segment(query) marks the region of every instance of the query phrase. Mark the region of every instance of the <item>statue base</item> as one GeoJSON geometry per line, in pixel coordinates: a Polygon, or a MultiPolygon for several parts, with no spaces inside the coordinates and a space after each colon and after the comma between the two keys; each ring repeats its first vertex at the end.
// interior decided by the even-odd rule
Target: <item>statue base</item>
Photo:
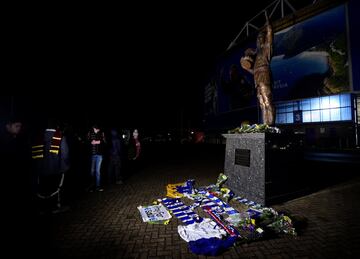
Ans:
{"type": "Polygon", "coordinates": [[[230,189],[234,191],[236,195],[246,198],[262,205],[266,205],[266,162],[266,152],[265,148],[266,138],[266,133],[245,133],[241,134],[222,134],[226,139],[226,147],[224,172],[228,177],[226,184],[230,189]]]}

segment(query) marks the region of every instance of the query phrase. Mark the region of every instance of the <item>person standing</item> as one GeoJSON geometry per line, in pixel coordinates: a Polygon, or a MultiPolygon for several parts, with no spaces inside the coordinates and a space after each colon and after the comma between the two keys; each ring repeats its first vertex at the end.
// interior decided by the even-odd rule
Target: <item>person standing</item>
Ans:
{"type": "Polygon", "coordinates": [[[139,133],[137,129],[134,129],[132,133],[132,136],[129,141],[128,148],[128,160],[129,166],[128,170],[130,174],[133,174],[137,172],[139,168],[140,159],[141,153],[141,144],[139,138],[139,133]]]}
{"type": "Polygon", "coordinates": [[[94,124],[89,132],[87,137],[91,147],[91,176],[95,183],[93,188],[91,188],[91,191],[95,190],[100,192],[104,190],[101,186],[101,167],[103,159],[105,144],[106,142],[104,133],[97,124],[94,124]]]}
{"type": "Polygon", "coordinates": [[[66,206],[62,208],[61,199],[61,192],[64,180],[65,174],[70,168],[69,157],[69,150],[67,140],[60,130],[55,120],[50,119],[45,130],[40,131],[33,142],[31,150],[34,169],[37,180],[36,193],[38,198],[40,198],[43,202],[40,209],[44,212],[50,211],[53,213],[61,212],[68,209],[66,206]]]}
{"type": "Polygon", "coordinates": [[[28,133],[24,124],[24,119],[12,115],[5,120],[5,125],[1,125],[0,132],[0,160],[3,185],[1,189],[2,218],[3,226],[1,230],[4,237],[2,244],[2,250],[5,254],[9,254],[15,258],[23,258],[25,256],[37,255],[37,249],[38,239],[34,235],[38,229],[36,228],[37,224],[35,212],[35,198],[33,194],[33,189],[31,174],[31,149],[30,142],[27,135],[28,133]],[[20,245],[22,249],[13,249],[20,245]]]}
{"type": "Polygon", "coordinates": [[[7,119],[5,127],[0,129],[0,160],[2,175],[4,184],[2,190],[4,193],[0,196],[4,199],[3,204],[9,205],[12,211],[16,211],[19,204],[24,204],[24,206],[30,206],[31,197],[31,180],[29,166],[31,161],[29,158],[29,144],[25,138],[23,132],[23,123],[21,119],[16,117],[12,117],[7,119]]]}
{"type": "Polygon", "coordinates": [[[108,179],[109,183],[113,182],[113,181],[117,184],[122,184],[123,182],[122,170],[123,164],[123,141],[121,137],[120,138],[117,130],[113,128],[111,131],[111,139],[109,156],[108,175],[108,179]]]}
{"type": "Polygon", "coordinates": [[[24,139],[21,135],[22,130],[23,126],[22,120],[16,117],[7,119],[5,127],[0,129],[0,154],[1,164],[3,171],[4,182],[7,183],[5,186],[11,186],[20,180],[25,179],[24,171],[24,167],[27,160],[27,150],[26,143],[24,139]],[[5,180],[5,179],[9,179],[9,182],[5,180]]]}

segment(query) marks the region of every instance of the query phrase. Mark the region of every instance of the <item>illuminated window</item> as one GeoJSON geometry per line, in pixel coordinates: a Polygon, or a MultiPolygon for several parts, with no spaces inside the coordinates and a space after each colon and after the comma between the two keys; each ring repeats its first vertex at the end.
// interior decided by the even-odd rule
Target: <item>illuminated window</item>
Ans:
{"type": "Polygon", "coordinates": [[[320,100],[320,109],[325,109],[330,108],[330,100],[329,96],[323,96],[325,97],[321,97],[320,100]]]}
{"type": "Polygon", "coordinates": [[[340,112],[340,108],[335,108],[337,109],[331,109],[330,112],[330,117],[331,119],[329,120],[334,121],[340,121],[341,119],[340,112]]]}
{"type": "Polygon", "coordinates": [[[321,121],[330,121],[330,110],[328,109],[325,109],[321,110],[321,121]]]}
{"type": "Polygon", "coordinates": [[[340,106],[340,100],[339,96],[340,97],[339,95],[334,95],[336,96],[330,96],[330,108],[339,108],[340,106]]]}
{"type": "Polygon", "coordinates": [[[302,111],[302,123],[316,122],[341,121],[352,120],[351,94],[342,94],[340,95],[326,96],[306,99],[302,100],[285,102],[280,104],[276,105],[276,123],[281,124],[290,123],[294,123],[294,113],[299,113],[296,111],[302,111]]]}
{"type": "Polygon", "coordinates": [[[340,99],[341,107],[347,106],[351,106],[351,99],[349,95],[347,94],[342,94],[341,96],[340,94],[340,99]]]}
{"type": "Polygon", "coordinates": [[[294,111],[296,111],[301,110],[300,106],[301,106],[300,102],[294,102],[294,111]]]}
{"type": "Polygon", "coordinates": [[[285,123],[286,123],[286,113],[282,113],[278,114],[278,115],[276,119],[277,122],[282,124],[285,123]]]}
{"type": "Polygon", "coordinates": [[[344,108],[340,108],[341,118],[341,120],[351,120],[351,109],[348,107],[344,108]]]}
{"type": "Polygon", "coordinates": [[[303,111],[303,122],[311,122],[311,115],[310,111],[303,111]]]}
{"type": "Polygon", "coordinates": [[[304,110],[310,110],[311,109],[310,106],[310,100],[302,100],[301,103],[301,109],[304,110]]]}
{"type": "Polygon", "coordinates": [[[286,112],[293,112],[293,103],[289,103],[286,107],[286,112]]]}
{"type": "Polygon", "coordinates": [[[320,108],[319,98],[312,98],[311,101],[311,110],[318,109],[320,108]]]}
{"type": "Polygon", "coordinates": [[[286,113],[286,123],[293,123],[294,121],[293,113],[286,113]]]}
{"type": "Polygon", "coordinates": [[[321,121],[320,112],[319,110],[312,110],[311,113],[311,122],[319,122],[321,121]]]}

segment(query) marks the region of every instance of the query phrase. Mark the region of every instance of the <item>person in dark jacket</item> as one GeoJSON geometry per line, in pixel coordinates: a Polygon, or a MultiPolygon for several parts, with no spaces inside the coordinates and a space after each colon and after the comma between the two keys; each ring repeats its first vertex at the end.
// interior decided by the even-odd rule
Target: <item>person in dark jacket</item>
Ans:
{"type": "Polygon", "coordinates": [[[4,202],[11,207],[11,210],[19,208],[19,204],[25,203],[25,207],[29,205],[28,200],[30,193],[30,171],[28,170],[29,166],[28,152],[29,148],[28,144],[22,133],[23,124],[21,118],[11,117],[6,122],[6,126],[0,129],[0,153],[2,178],[3,186],[2,190],[5,194],[0,196],[5,199],[4,202]]]}
{"type": "Polygon", "coordinates": [[[139,134],[138,129],[134,129],[132,132],[132,136],[129,141],[127,153],[128,158],[127,162],[128,162],[127,174],[132,175],[138,172],[140,167],[141,149],[141,143],[139,139],[139,134]]]}
{"type": "Polygon", "coordinates": [[[108,173],[108,177],[109,183],[113,182],[113,181],[117,184],[122,184],[123,182],[123,176],[121,171],[123,167],[123,150],[124,146],[123,144],[123,140],[119,135],[117,130],[112,128],[111,133],[111,139],[109,157],[108,173]]]}
{"type": "Polygon", "coordinates": [[[1,190],[1,206],[3,227],[0,229],[4,238],[2,244],[2,251],[14,258],[23,258],[26,250],[26,256],[36,252],[36,239],[34,238],[35,222],[33,212],[33,202],[31,194],[31,174],[30,144],[27,139],[27,133],[25,129],[24,120],[14,115],[4,118],[0,118],[6,123],[0,127],[0,159],[2,180],[3,184],[1,190]],[[20,245],[22,249],[13,249],[20,245]]]}
{"type": "Polygon", "coordinates": [[[34,170],[35,168],[35,176],[37,179],[37,187],[36,191],[37,195],[44,203],[41,208],[45,213],[49,210],[54,213],[62,211],[68,207],[61,207],[60,194],[61,188],[63,184],[65,174],[69,169],[69,156],[68,143],[54,120],[49,120],[47,128],[36,136],[36,138],[32,145],[32,150],[31,148],[34,170]],[[56,196],[56,206],[53,204],[56,196]]]}
{"type": "MultiPolygon", "coordinates": [[[[103,191],[103,188],[101,186],[101,167],[103,159],[105,144],[106,142],[104,133],[97,124],[94,124],[88,134],[88,140],[91,146],[91,175],[93,179],[94,177],[95,183],[95,189],[97,191],[103,191]]],[[[92,190],[93,192],[94,188],[91,188],[91,192],[92,190]]]]}
{"type": "MultiPolygon", "coordinates": [[[[5,127],[1,129],[0,136],[0,151],[1,165],[3,169],[3,177],[17,181],[16,180],[23,177],[19,174],[24,173],[23,170],[24,162],[26,162],[26,144],[23,137],[21,135],[23,125],[21,120],[17,118],[9,118],[6,123],[5,127]]],[[[11,183],[6,181],[10,186],[14,184],[13,182],[11,183]]]]}

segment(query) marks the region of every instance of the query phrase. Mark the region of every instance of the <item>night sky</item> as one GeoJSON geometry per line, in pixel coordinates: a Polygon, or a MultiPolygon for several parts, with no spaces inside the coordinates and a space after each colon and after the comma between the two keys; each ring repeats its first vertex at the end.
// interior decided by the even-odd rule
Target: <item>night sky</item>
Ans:
{"type": "Polygon", "coordinates": [[[127,126],[171,128],[183,126],[201,127],[203,103],[203,87],[207,84],[217,58],[223,53],[242,28],[246,20],[250,19],[272,1],[251,1],[244,5],[242,1],[204,2],[195,6],[181,1],[156,4],[133,3],[105,10],[92,6],[91,11],[83,8],[56,15],[50,11],[40,16],[34,15],[28,19],[13,17],[6,42],[8,43],[10,60],[6,72],[11,75],[14,94],[23,96],[17,98],[15,110],[31,116],[50,113],[42,111],[47,107],[52,107],[51,111],[62,117],[87,121],[96,118],[104,118],[113,119],[127,126]],[[39,97],[41,93],[47,97],[39,97]]]}

